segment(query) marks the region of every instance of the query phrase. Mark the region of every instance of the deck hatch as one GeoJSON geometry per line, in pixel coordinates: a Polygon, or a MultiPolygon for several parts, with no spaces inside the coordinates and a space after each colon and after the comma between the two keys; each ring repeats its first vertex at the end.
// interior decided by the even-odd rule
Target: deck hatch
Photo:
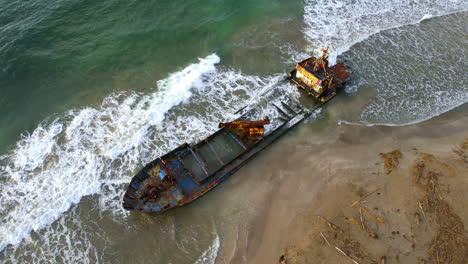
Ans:
{"type": "Polygon", "coordinates": [[[213,149],[217,154],[219,158],[225,165],[234,159],[244,151],[244,147],[243,149],[238,143],[228,135],[224,133],[219,133],[214,137],[210,139],[210,144],[213,149]]]}
{"type": "Polygon", "coordinates": [[[223,161],[220,158],[218,154],[211,145],[209,141],[207,140],[203,140],[205,141],[207,145],[213,153],[214,155],[221,165],[224,165],[223,161]]]}
{"type": "Polygon", "coordinates": [[[247,148],[243,142],[237,137],[230,132],[230,131],[226,129],[226,130],[223,131],[228,135],[238,144],[245,150],[247,149],[247,148]]]}
{"type": "Polygon", "coordinates": [[[214,153],[210,147],[206,144],[202,144],[197,148],[197,152],[196,153],[203,157],[203,160],[207,166],[208,175],[209,174],[211,174],[223,166],[220,164],[219,160],[214,153]]]}
{"type": "Polygon", "coordinates": [[[187,171],[187,176],[191,176],[197,183],[200,183],[209,176],[208,172],[203,162],[191,148],[188,148],[189,152],[188,150],[183,156],[179,156],[184,166],[187,171]]]}

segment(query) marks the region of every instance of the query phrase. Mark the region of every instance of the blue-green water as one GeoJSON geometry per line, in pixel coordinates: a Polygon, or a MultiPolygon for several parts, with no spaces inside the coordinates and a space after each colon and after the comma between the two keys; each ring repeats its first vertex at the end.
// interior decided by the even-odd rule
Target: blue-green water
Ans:
{"type": "Polygon", "coordinates": [[[231,52],[235,48],[230,40],[233,34],[253,25],[264,23],[271,17],[301,16],[301,2],[291,4],[286,1],[223,1],[205,0],[180,2],[168,1],[55,1],[51,2],[35,1],[2,1],[0,9],[0,85],[2,89],[0,109],[2,113],[0,123],[2,134],[0,145],[3,149],[16,140],[22,132],[33,130],[39,122],[53,114],[59,114],[71,108],[87,104],[99,104],[106,95],[119,90],[148,91],[153,88],[156,81],[202,57],[215,53],[222,56],[231,52]]]}
{"type": "MultiPolygon", "coordinates": [[[[339,60],[346,60],[355,73],[351,85],[321,115],[319,122],[330,130],[340,121],[368,125],[378,124],[399,125],[421,122],[468,102],[466,67],[466,3],[457,0],[449,3],[385,1],[301,1],[271,0],[247,1],[109,1],[0,1],[0,155],[0,251],[0,262],[99,262],[214,263],[220,247],[229,245],[226,233],[246,216],[256,211],[255,204],[227,187],[208,198],[161,216],[130,214],[121,209],[120,200],[130,178],[142,165],[185,141],[193,141],[215,131],[217,122],[233,119],[238,108],[255,101],[270,89],[279,89],[303,100],[308,99],[283,79],[285,74],[299,60],[322,47],[329,46],[339,60]]],[[[224,255],[218,262],[229,262],[224,255]]]]}

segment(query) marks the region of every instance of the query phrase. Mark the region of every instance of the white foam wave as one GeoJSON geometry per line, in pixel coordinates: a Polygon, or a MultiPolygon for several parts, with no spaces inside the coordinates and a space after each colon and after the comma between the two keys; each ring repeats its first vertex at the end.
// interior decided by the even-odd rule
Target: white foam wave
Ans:
{"type": "Polygon", "coordinates": [[[216,260],[219,250],[220,244],[220,240],[218,235],[217,234],[215,238],[213,241],[212,245],[210,245],[208,249],[201,254],[201,255],[194,264],[214,264],[216,260]]]}
{"type": "Polygon", "coordinates": [[[34,233],[25,239],[23,244],[27,244],[21,250],[20,255],[11,248],[6,248],[3,253],[2,260],[6,263],[99,263],[106,251],[109,242],[106,236],[94,236],[95,231],[103,232],[97,224],[86,223],[82,222],[79,214],[77,208],[72,208],[68,214],[54,222],[53,228],[45,229],[34,233]],[[99,244],[99,248],[92,243],[99,244]]]}
{"type": "Polygon", "coordinates": [[[440,1],[424,0],[408,1],[392,0],[305,0],[304,15],[304,20],[307,25],[305,32],[306,36],[311,43],[311,50],[319,54],[321,49],[325,47],[330,47],[331,51],[330,62],[335,62],[337,56],[348,50],[353,45],[366,39],[370,36],[379,32],[385,30],[406,25],[418,23],[425,19],[432,17],[440,16],[458,12],[463,12],[468,10],[468,2],[461,0],[440,1]]]}
{"type": "MultiPolygon", "coordinates": [[[[377,86],[377,93],[374,99],[362,112],[359,121],[349,123],[369,126],[376,125],[394,126],[415,124],[439,115],[463,104],[468,101],[463,75],[455,66],[429,62],[436,61],[439,56],[445,56],[448,50],[458,50],[461,41],[451,44],[445,40],[451,36],[444,31],[454,31],[455,35],[464,30],[457,24],[434,31],[426,27],[419,33],[416,27],[402,27],[408,25],[417,24],[428,19],[468,10],[468,2],[459,0],[443,1],[432,1],[428,0],[406,1],[392,0],[388,1],[376,0],[305,0],[304,19],[307,26],[305,33],[311,44],[311,50],[317,53],[324,47],[331,47],[331,61],[335,62],[337,56],[349,50],[350,47],[374,35],[370,40],[362,44],[367,48],[359,48],[360,52],[366,51],[365,55],[354,54],[352,59],[365,63],[370,72],[361,72],[361,78],[373,86],[377,86]],[[423,67],[434,69],[429,72],[414,70],[423,67]],[[400,65],[404,58],[412,58],[411,62],[400,65]],[[379,45],[385,45],[385,48],[373,53],[379,45]],[[439,36],[440,41],[434,44],[434,36],[439,36]],[[389,34],[375,34],[388,29],[389,34]],[[385,65],[395,65],[390,71],[385,65]],[[434,72],[442,72],[445,74],[434,76],[434,72]],[[447,35],[442,36],[437,32],[443,32],[447,35]],[[362,60],[361,56],[365,56],[368,60],[362,60]],[[442,46],[446,49],[440,49],[436,46],[442,46]],[[439,87],[442,83],[446,88],[439,87]]],[[[453,64],[465,65],[464,60],[459,61],[454,55],[453,64]]],[[[348,93],[356,92],[359,85],[347,88],[348,93]]]]}
{"type": "MultiPolygon", "coordinates": [[[[31,243],[30,238],[20,244],[22,240],[29,237],[29,233],[33,230],[46,229],[41,231],[51,237],[60,237],[60,229],[50,227],[51,223],[68,215],[67,210],[84,196],[98,193],[100,210],[112,214],[115,221],[123,220],[128,214],[122,209],[121,200],[126,186],[134,172],[144,164],[184,142],[192,142],[215,131],[217,122],[233,119],[237,110],[258,100],[260,94],[270,90],[285,78],[282,74],[267,77],[249,76],[233,70],[222,70],[213,66],[220,61],[216,55],[211,55],[158,83],[158,90],[151,94],[125,93],[113,94],[104,99],[101,106],[72,110],[58,119],[48,123],[44,122],[30,135],[24,136],[11,153],[0,158],[0,190],[3,195],[0,201],[0,219],[2,223],[0,230],[0,249],[14,255],[14,251],[26,247],[31,243]],[[7,245],[13,245],[4,250],[7,245]]],[[[44,256],[52,256],[59,245],[48,246],[46,242],[41,249],[45,252],[44,256]]],[[[81,253],[75,252],[76,261],[80,259],[81,253]]],[[[92,250],[91,244],[86,250],[92,250]]]]}
{"type": "Polygon", "coordinates": [[[397,127],[414,125],[431,119],[435,117],[439,116],[444,113],[448,112],[462,105],[467,102],[462,102],[459,104],[455,104],[451,107],[442,111],[438,112],[433,112],[433,114],[425,117],[408,122],[399,123],[383,122],[378,122],[358,121],[338,120],[337,124],[340,125],[345,124],[343,125],[360,126],[372,127],[375,126],[382,126],[397,127]]]}
{"type": "Polygon", "coordinates": [[[463,37],[458,37],[460,33],[464,31],[464,24],[459,22],[467,15],[461,14],[435,20],[424,26],[410,26],[390,30],[385,34],[376,35],[350,53],[356,53],[354,63],[365,65],[361,70],[361,78],[364,82],[375,86],[376,92],[372,99],[362,111],[359,118],[359,123],[363,125],[379,125],[394,126],[409,125],[421,122],[442,114],[468,102],[467,75],[463,72],[466,67],[466,55],[463,49],[465,45],[463,37]],[[386,49],[378,50],[371,48],[383,43],[386,49]],[[367,49],[367,54],[363,56],[358,54],[367,49]]]}
{"type": "MultiPolygon", "coordinates": [[[[366,126],[370,127],[375,126],[407,126],[412,125],[426,121],[433,118],[450,111],[468,102],[468,97],[466,94],[460,96],[458,100],[439,100],[440,105],[444,105],[443,102],[446,101],[445,103],[446,107],[435,107],[435,109],[428,107],[424,110],[427,110],[425,111],[420,108],[422,104],[418,104],[418,109],[420,114],[430,112],[430,115],[425,115],[416,119],[406,122],[371,122],[363,120],[358,122],[352,122],[341,120],[338,124],[344,124],[366,126]]],[[[362,114],[368,114],[366,111],[362,114]]]]}
{"type": "MultiPolygon", "coordinates": [[[[45,124],[40,124],[38,128],[31,134],[26,134],[22,136],[21,140],[17,143],[17,147],[11,155],[15,157],[13,161],[15,167],[20,167],[27,171],[31,171],[39,167],[42,163],[46,156],[50,154],[53,148],[55,143],[54,139],[62,130],[62,125],[53,121],[53,125],[49,126],[48,128],[44,128],[45,124]],[[31,145],[26,143],[33,140],[37,144],[31,145]],[[26,146],[26,148],[22,148],[22,146],[26,146]]],[[[23,176],[25,175],[16,175],[16,174],[12,177],[23,176]]],[[[15,178],[16,181],[21,179],[15,178]]]]}
{"type": "MultiPolygon", "coordinates": [[[[233,70],[220,70],[215,74],[207,76],[203,86],[188,104],[179,106],[176,111],[169,113],[164,122],[158,126],[151,128],[148,137],[143,144],[119,157],[113,162],[127,164],[127,159],[134,159],[140,162],[132,162],[134,167],[140,166],[150,161],[156,157],[155,152],[162,154],[185,142],[193,142],[206,136],[216,131],[218,122],[232,120],[238,117],[237,111],[244,106],[250,105],[258,101],[263,93],[269,91],[285,78],[282,74],[261,78],[257,76],[249,76],[233,70]]],[[[103,192],[99,197],[101,208],[111,211],[115,215],[123,215],[127,213],[121,209],[121,200],[129,179],[128,171],[126,177],[120,177],[108,180],[102,188],[103,192]]],[[[280,86],[281,89],[289,86],[280,86]]]]}
{"type": "Polygon", "coordinates": [[[0,176],[2,180],[0,187],[2,195],[0,202],[0,215],[2,223],[0,230],[0,250],[11,244],[16,245],[32,231],[43,228],[55,220],[84,196],[99,192],[108,179],[122,178],[140,162],[137,149],[144,149],[143,142],[148,139],[147,135],[149,127],[161,124],[169,110],[179,104],[187,101],[195,90],[200,89],[204,76],[216,71],[214,65],[220,61],[219,57],[213,54],[157,83],[160,91],[146,96],[133,93],[112,95],[106,98],[99,108],[88,108],[70,111],[66,116],[53,121],[47,126],[44,122],[30,135],[23,136],[11,154],[0,157],[0,176]],[[113,166],[116,161],[125,165],[113,171],[113,166]],[[134,155],[122,155],[129,151],[134,155]]]}

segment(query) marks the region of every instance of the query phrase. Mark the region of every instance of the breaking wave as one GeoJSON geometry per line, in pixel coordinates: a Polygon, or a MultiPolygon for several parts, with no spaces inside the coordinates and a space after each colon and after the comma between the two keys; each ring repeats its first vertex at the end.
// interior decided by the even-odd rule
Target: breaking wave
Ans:
{"type": "MultiPolygon", "coordinates": [[[[0,203],[0,219],[2,223],[0,230],[0,249],[4,255],[12,255],[18,246],[31,244],[29,233],[46,228],[40,233],[45,233],[50,241],[45,243],[38,255],[45,260],[55,254],[58,241],[53,241],[62,237],[60,228],[54,228],[49,225],[58,219],[83,197],[92,194],[99,194],[99,210],[108,212],[114,215],[113,220],[124,219],[128,213],[121,208],[121,200],[125,187],[133,173],[141,166],[167,151],[185,142],[192,142],[215,131],[217,122],[234,118],[237,110],[243,106],[255,101],[259,94],[269,90],[285,78],[282,74],[265,78],[245,75],[239,72],[214,66],[221,61],[214,53],[158,82],[156,91],[151,94],[141,94],[132,92],[113,94],[104,99],[100,106],[71,110],[66,114],[52,121],[44,121],[30,134],[24,135],[9,154],[0,157],[0,189],[2,196],[0,203]],[[19,243],[27,237],[26,243],[19,243]]],[[[80,260],[80,254],[87,250],[94,253],[90,244],[88,248],[81,251],[72,250],[70,254],[80,260]]]]}
{"type": "Polygon", "coordinates": [[[336,61],[337,56],[347,51],[351,46],[368,38],[368,37],[384,30],[417,23],[429,18],[468,10],[468,2],[461,0],[440,1],[424,0],[406,1],[394,0],[305,0],[304,15],[304,20],[307,26],[304,33],[312,45],[312,50],[318,53],[320,48],[329,47],[332,52],[330,58],[332,62],[336,61]]]}
{"type": "Polygon", "coordinates": [[[151,126],[160,125],[168,111],[175,106],[185,102],[192,96],[192,92],[201,89],[203,76],[215,72],[215,64],[221,60],[214,54],[203,59],[197,64],[193,64],[157,83],[159,91],[150,95],[145,96],[134,93],[126,94],[117,94],[106,97],[99,108],[86,108],[69,112],[64,116],[49,123],[43,122],[30,134],[24,135],[10,154],[1,157],[0,176],[2,180],[0,189],[3,194],[0,204],[2,225],[0,229],[0,251],[8,244],[17,244],[33,230],[39,230],[54,221],[73,204],[78,203],[81,197],[99,192],[107,180],[117,180],[127,173],[112,169],[117,161],[133,169],[140,162],[137,153],[145,148],[142,143],[148,139],[147,135],[151,126]]]}

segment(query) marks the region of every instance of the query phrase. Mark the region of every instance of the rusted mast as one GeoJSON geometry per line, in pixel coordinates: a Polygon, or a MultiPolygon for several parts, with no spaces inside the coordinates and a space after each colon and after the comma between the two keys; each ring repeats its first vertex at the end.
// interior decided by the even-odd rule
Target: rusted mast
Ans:
{"type": "Polygon", "coordinates": [[[328,48],[324,49],[323,50],[321,56],[315,60],[313,70],[315,72],[321,69],[325,72],[325,74],[327,73],[328,63],[328,56],[329,52],[328,48]]]}

